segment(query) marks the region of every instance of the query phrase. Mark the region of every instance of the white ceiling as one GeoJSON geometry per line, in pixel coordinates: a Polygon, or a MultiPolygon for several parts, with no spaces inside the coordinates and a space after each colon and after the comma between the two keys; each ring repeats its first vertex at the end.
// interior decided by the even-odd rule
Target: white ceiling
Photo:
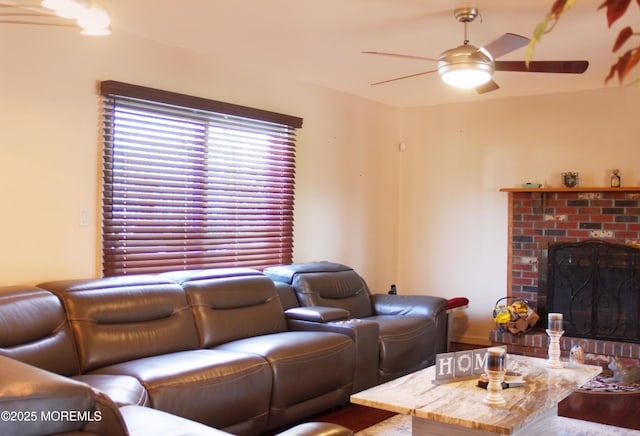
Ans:
{"type": "MultiPolygon", "coordinates": [[[[318,85],[392,105],[404,107],[525,95],[563,92],[602,88],[610,66],[619,56],[610,52],[622,23],[608,29],[604,11],[596,10],[603,0],[577,0],[576,5],[566,13],[553,31],[545,36],[534,52],[534,60],[566,60],[583,59],[591,62],[588,71],[581,75],[498,72],[493,77],[501,89],[484,95],[452,88],[442,83],[436,73],[377,86],[369,83],[436,68],[434,62],[400,59],[362,54],[363,49],[433,57],[443,51],[461,44],[464,36],[463,27],[453,16],[453,8],[461,6],[476,6],[482,15],[470,25],[470,42],[479,47],[508,32],[530,37],[536,24],[543,19],[554,0],[194,0],[97,0],[111,15],[113,33],[133,35],[201,53],[231,65],[254,70],[258,75],[264,72],[318,85]]],[[[623,22],[638,22],[638,10],[633,3],[623,22]]],[[[525,59],[526,46],[500,59],[525,59]]],[[[618,86],[617,80],[606,86],[618,86]]]]}

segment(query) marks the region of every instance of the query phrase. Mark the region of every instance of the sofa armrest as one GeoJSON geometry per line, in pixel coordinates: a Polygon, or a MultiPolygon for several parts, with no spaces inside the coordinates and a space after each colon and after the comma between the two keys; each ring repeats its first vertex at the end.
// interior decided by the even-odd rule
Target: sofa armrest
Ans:
{"type": "Polygon", "coordinates": [[[399,315],[422,316],[433,318],[446,314],[446,308],[449,300],[440,297],[421,295],[400,295],[378,294],[372,294],[372,301],[376,315],[399,315]]]}
{"type": "MultiPolygon", "coordinates": [[[[0,365],[3,375],[0,385],[0,409],[3,413],[3,418],[0,422],[0,434],[47,434],[85,432],[89,424],[98,424],[103,420],[102,411],[97,408],[95,392],[90,386],[4,356],[0,356],[0,365]]],[[[108,432],[113,435],[126,435],[126,429],[121,428],[108,432]]]]}
{"type": "Polygon", "coordinates": [[[202,436],[232,436],[231,434],[169,413],[147,407],[133,405],[129,405],[121,408],[120,410],[127,424],[131,436],[181,435],[202,436]]]}
{"type": "Polygon", "coordinates": [[[421,316],[429,318],[434,322],[437,332],[437,337],[435,343],[435,353],[440,353],[446,351],[447,331],[447,308],[448,300],[440,297],[423,295],[404,295],[372,294],[372,302],[375,315],[390,315],[421,316]]]}
{"type": "Polygon", "coordinates": [[[288,309],[285,312],[286,319],[297,320],[323,323],[333,321],[349,319],[350,313],[346,309],[322,306],[314,306],[312,307],[296,307],[288,309]]]}
{"type": "Polygon", "coordinates": [[[318,331],[339,333],[349,336],[354,341],[356,353],[353,392],[357,392],[373,386],[377,384],[378,380],[379,338],[379,327],[378,323],[364,319],[352,318],[327,322],[318,322],[295,319],[287,319],[289,330],[298,331],[318,331]]]}
{"type": "Polygon", "coordinates": [[[299,424],[281,433],[278,433],[277,436],[350,436],[355,435],[353,431],[338,424],[326,422],[308,422],[299,424]]]}

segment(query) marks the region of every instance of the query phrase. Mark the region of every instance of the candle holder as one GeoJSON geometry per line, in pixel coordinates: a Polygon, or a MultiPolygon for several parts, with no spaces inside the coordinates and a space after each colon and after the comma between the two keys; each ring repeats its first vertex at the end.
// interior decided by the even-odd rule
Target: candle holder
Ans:
{"type": "Polygon", "coordinates": [[[560,360],[561,351],[560,350],[560,345],[559,341],[564,332],[564,330],[558,331],[547,329],[546,332],[549,337],[548,356],[548,360],[545,365],[550,368],[563,368],[563,364],[560,360]]]}
{"type": "Polygon", "coordinates": [[[488,377],[487,394],[482,403],[492,406],[503,406],[507,403],[502,395],[502,383],[504,380],[506,369],[505,360],[506,356],[506,352],[505,348],[493,347],[488,349],[487,354],[486,372],[488,377]]]}
{"type": "Polygon", "coordinates": [[[506,404],[506,400],[504,398],[502,394],[502,382],[504,381],[505,371],[498,371],[488,370],[486,371],[488,379],[487,389],[488,393],[483,400],[483,403],[493,407],[503,406],[506,404]]]}

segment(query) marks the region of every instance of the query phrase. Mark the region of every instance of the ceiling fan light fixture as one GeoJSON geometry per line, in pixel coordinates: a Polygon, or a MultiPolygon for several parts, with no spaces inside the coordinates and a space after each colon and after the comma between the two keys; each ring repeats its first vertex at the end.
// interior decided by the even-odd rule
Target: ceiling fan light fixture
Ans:
{"type": "Polygon", "coordinates": [[[474,88],[484,84],[491,80],[494,70],[494,62],[492,58],[482,50],[478,49],[471,45],[465,44],[456,48],[443,52],[439,58],[438,67],[438,72],[444,82],[449,85],[460,88],[474,88]]]}
{"type": "Polygon", "coordinates": [[[468,89],[477,87],[486,83],[491,80],[492,76],[491,71],[484,69],[480,69],[474,65],[470,65],[466,66],[462,65],[454,65],[439,69],[439,73],[443,81],[447,84],[455,87],[468,89]]]}

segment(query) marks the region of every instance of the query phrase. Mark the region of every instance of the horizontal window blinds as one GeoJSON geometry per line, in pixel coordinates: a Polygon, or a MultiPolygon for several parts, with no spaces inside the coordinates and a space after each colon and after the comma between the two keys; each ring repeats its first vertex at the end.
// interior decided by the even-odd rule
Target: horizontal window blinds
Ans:
{"type": "MultiPolygon", "coordinates": [[[[102,87],[103,101],[103,272],[105,276],[231,266],[246,266],[258,268],[292,262],[295,164],[295,125],[302,125],[296,118],[289,124],[262,119],[273,114],[257,111],[258,118],[205,110],[200,107],[180,106],[175,94],[167,93],[173,103],[143,99],[144,95],[128,96],[126,85],[119,84],[119,94],[114,94],[113,81],[102,87]]],[[[244,115],[251,112],[251,108],[243,108],[244,115]]],[[[156,95],[164,92],[155,90],[156,95]]]]}

